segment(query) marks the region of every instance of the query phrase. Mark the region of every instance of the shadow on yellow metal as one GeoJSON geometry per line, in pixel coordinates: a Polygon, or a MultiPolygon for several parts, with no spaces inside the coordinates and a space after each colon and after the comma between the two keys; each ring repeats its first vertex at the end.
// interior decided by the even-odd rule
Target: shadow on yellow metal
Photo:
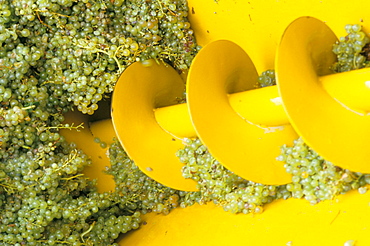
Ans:
{"type": "Polygon", "coordinates": [[[310,146],[322,157],[338,166],[357,172],[370,173],[370,152],[365,150],[370,138],[369,128],[370,124],[369,106],[370,90],[366,85],[370,79],[370,70],[366,69],[326,76],[322,76],[331,73],[330,66],[335,62],[335,57],[332,51],[332,46],[336,39],[334,33],[321,21],[311,17],[302,17],[293,22],[284,33],[278,50],[276,64],[277,83],[282,101],[291,122],[297,132],[304,140],[310,146]]]}

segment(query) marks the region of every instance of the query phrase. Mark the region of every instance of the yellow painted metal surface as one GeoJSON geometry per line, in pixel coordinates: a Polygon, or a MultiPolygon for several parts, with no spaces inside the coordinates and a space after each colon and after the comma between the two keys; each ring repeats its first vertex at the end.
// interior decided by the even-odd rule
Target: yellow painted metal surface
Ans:
{"type": "Polygon", "coordinates": [[[278,200],[265,206],[265,211],[261,214],[232,214],[213,204],[203,205],[196,205],[183,209],[175,209],[169,215],[147,214],[143,218],[146,224],[136,231],[130,232],[119,241],[121,246],[133,245],[138,246],[156,245],[165,246],[199,246],[203,245],[210,246],[248,245],[269,246],[342,246],[347,240],[356,240],[355,246],[370,246],[370,228],[369,224],[370,218],[370,192],[362,195],[356,191],[352,191],[333,200],[325,201],[313,206],[306,201],[301,199],[278,200]]]}
{"type": "Polygon", "coordinates": [[[229,99],[231,107],[242,117],[248,121],[266,126],[278,126],[290,124],[287,116],[285,112],[283,107],[283,103],[276,86],[271,86],[233,94],[229,95],[229,99]]]}
{"type": "Polygon", "coordinates": [[[155,116],[155,109],[176,104],[183,94],[185,85],[183,81],[176,71],[171,67],[153,62],[151,66],[146,67],[139,63],[135,63],[127,68],[120,77],[115,87],[112,99],[112,119],[116,134],[127,153],[144,173],[165,185],[176,189],[192,191],[196,190],[196,182],[182,177],[181,169],[183,165],[175,155],[176,151],[183,147],[182,141],[165,131],[158,123],[155,116]]]}
{"type": "Polygon", "coordinates": [[[324,88],[329,94],[333,98],[346,107],[360,114],[367,115],[370,111],[370,75],[370,68],[363,68],[363,69],[340,73],[341,74],[336,74],[324,76],[319,78],[324,88]]]}
{"type": "Polygon", "coordinates": [[[351,1],[341,0],[311,0],[307,1],[287,0],[238,0],[188,0],[189,8],[189,19],[198,43],[203,46],[215,40],[226,39],[234,42],[242,47],[250,57],[254,63],[259,73],[269,69],[273,69],[275,65],[275,56],[279,41],[282,36],[284,31],[289,24],[296,19],[303,16],[311,16],[319,19],[323,21],[333,30],[337,37],[347,35],[343,27],[347,24],[361,24],[366,32],[370,32],[370,14],[369,16],[370,2],[367,0],[355,0],[351,1]]]}
{"type": "MultiPolygon", "coordinates": [[[[296,131],[304,140],[310,146],[325,159],[343,168],[358,172],[370,173],[370,151],[363,151],[370,138],[370,115],[359,114],[340,103],[327,92],[319,81],[318,76],[330,73],[329,67],[335,60],[334,54],[330,50],[336,38],[329,28],[319,20],[313,18],[303,17],[298,19],[289,26],[284,34],[278,50],[276,65],[276,71],[279,91],[291,123],[296,131]]],[[[341,84],[350,83],[349,76],[340,77],[343,74],[336,74],[331,80],[335,78],[338,82],[338,88],[335,92],[342,91],[342,94],[347,93],[351,95],[351,86],[340,87],[341,84]]],[[[360,71],[354,72],[353,81],[360,78],[363,84],[370,78],[370,73],[365,74],[360,71]]]]}
{"type": "Polygon", "coordinates": [[[186,103],[160,108],[155,109],[155,117],[158,123],[162,128],[164,130],[171,134],[175,137],[180,139],[187,138],[192,138],[196,137],[196,133],[194,128],[189,114],[188,107],[186,103]]]}

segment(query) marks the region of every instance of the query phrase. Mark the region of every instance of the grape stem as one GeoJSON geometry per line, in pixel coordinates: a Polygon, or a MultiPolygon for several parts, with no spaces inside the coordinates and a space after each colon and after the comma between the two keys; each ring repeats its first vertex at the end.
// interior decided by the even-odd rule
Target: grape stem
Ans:
{"type": "Polygon", "coordinates": [[[69,157],[66,162],[65,162],[61,168],[58,169],[60,170],[62,168],[66,167],[66,166],[74,160],[77,156],[77,152],[76,150],[72,150],[72,151],[69,156],[69,157]]]}
{"type": "Polygon", "coordinates": [[[50,13],[50,14],[59,16],[64,17],[70,17],[70,16],[54,12],[52,12],[45,10],[36,9],[35,12],[37,12],[50,13]]]}
{"type": "MultiPolygon", "coordinates": [[[[106,51],[95,47],[95,44],[93,47],[87,46],[89,45],[84,46],[84,45],[77,44],[77,46],[84,49],[91,50],[93,52],[97,53],[101,53],[105,54],[111,58],[113,58],[117,64],[118,68],[118,73],[120,74],[122,73],[124,69],[120,63],[116,56],[116,53],[113,54],[115,55],[110,54],[106,51]]],[[[86,42],[88,41],[86,40],[85,40],[86,42]]]]}
{"type": "Polygon", "coordinates": [[[31,105],[26,107],[20,108],[25,111],[25,110],[32,109],[36,107],[36,105],[31,105]]]}
{"type": "Polygon", "coordinates": [[[4,187],[5,191],[8,193],[12,193],[15,188],[16,187],[9,186],[11,185],[0,184],[0,186],[4,187]],[[12,191],[9,191],[10,190],[12,191]]]}
{"type": "Polygon", "coordinates": [[[52,28],[44,22],[41,18],[39,14],[39,12],[44,12],[40,10],[35,10],[37,16],[40,22],[40,23],[44,25],[50,29],[52,28]]]}
{"type": "Polygon", "coordinates": [[[70,176],[72,177],[60,178],[63,180],[68,180],[66,181],[79,177],[84,176],[84,174],[77,174],[79,175],[70,176]]]}
{"type": "Polygon", "coordinates": [[[162,2],[159,0],[156,1],[159,3],[160,11],[164,14],[165,14],[162,6],[162,2]]]}
{"type": "Polygon", "coordinates": [[[88,229],[89,230],[87,230],[81,234],[81,239],[83,242],[84,243],[85,243],[84,236],[90,232],[93,228],[96,222],[95,220],[90,226],[88,229]]]}
{"type": "MultiPolygon", "coordinates": [[[[42,130],[57,129],[67,129],[71,130],[74,129],[78,131],[79,131],[80,128],[84,129],[84,124],[83,122],[81,123],[80,124],[76,126],[75,127],[73,122],[71,125],[67,124],[63,125],[64,124],[61,124],[57,126],[54,126],[46,127],[42,130]]],[[[39,133],[40,132],[42,131],[38,129],[39,133]]]]}

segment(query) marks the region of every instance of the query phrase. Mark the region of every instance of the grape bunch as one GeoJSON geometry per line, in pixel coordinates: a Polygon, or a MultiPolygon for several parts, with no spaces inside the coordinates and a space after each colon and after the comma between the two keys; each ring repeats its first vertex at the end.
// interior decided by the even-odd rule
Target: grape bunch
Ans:
{"type": "Polygon", "coordinates": [[[340,37],[339,42],[333,45],[333,52],[337,57],[337,62],[333,65],[332,70],[336,72],[344,72],[356,69],[364,68],[369,66],[368,53],[366,48],[370,41],[369,37],[361,30],[361,26],[359,24],[351,25],[349,24],[344,27],[348,35],[344,37],[340,37]]]}
{"type": "Polygon", "coordinates": [[[320,157],[315,151],[310,148],[300,139],[295,140],[293,146],[289,147],[285,145],[281,147],[281,155],[277,157],[277,160],[284,162],[284,167],[288,173],[292,174],[292,182],[286,185],[275,186],[273,185],[265,185],[245,180],[228,170],[223,166],[210,154],[205,146],[201,143],[199,139],[184,139],[184,148],[179,150],[176,154],[180,161],[185,164],[182,170],[184,178],[194,179],[197,183],[198,192],[188,193],[180,206],[185,207],[195,203],[204,204],[209,202],[213,202],[223,207],[225,211],[229,211],[232,213],[259,213],[263,212],[263,206],[277,199],[302,198],[308,200],[311,204],[315,204],[321,201],[333,199],[336,195],[343,194],[352,189],[358,189],[359,193],[363,195],[367,190],[366,184],[370,184],[370,174],[362,174],[337,167],[320,157]]]}
{"type": "MultiPolygon", "coordinates": [[[[21,91],[25,93],[32,90],[28,82],[31,78],[35,84],[53,91],[54,102],[62,101],[65,107],[76,106],[78,110],[86,114],[93,114],[98,108],[98,102],[111,93],[118,78],[125,68],[134,62],[139,61],[144,62],[149,59],[164,60],[172,65],[180,72],[189,68],[192,59],[200,48],[196,45],[194,35],[187,18],[188,7],[185,0],[171,1],[120,0],[110,1],[69,1],[17,0],[13,1],[1,0],[0,37],[0,77],[6,90],[6,81],[15,81],[14,85],[23,86],[21,91]]],[[[10,95],[6,93],[5,99],[10,95]]]]}
{"type": "Polygon", "coordinates": [[[63,245],[67,244],[74,245],[112,245],[120,233],[124,233],[140,226],[140,212],[119,204],[118,194],[112,193],[97,193],[95,181],[90,181],[82,172],[84,167],[91,164],[91,160],[82,151],[77,149],[74,143],[68,144],[62,136],[55,140],[55,134],[49,133],[43,141],[37,141],[37,148],[26,150],[18,149],[9,158],[1,158],[0,167],[0,209],[1,213],[0,242],[4,245],[63,245]]]}
{"type": "Polygon", "coordinates": [[[198,196],[199,198],[199,192],[191,192],[179,191],[165,186],[155,181],[144,174],[126,154],[119,142],[116,141],[110,146],[109,151],[110,163],[111,165],[107,171],[107,173],[113,175],[116,184],[115,193],[120,194],[119,202],[121,207],[134,211],[139,211],[143,214],[150,212],[161,213],[166,215],[174,208],[179,207],[183,202],[187,201],[188,206],[194,204],[194,199],[198,196]]]}
{"type": "Polygon", "coordinates": [[[276,85],[276,80],[275,71],[272,69],[268,69],[270,70],[263,71],[259,77],[258,76],[257,83],[258,83],[257,87],[265,87],[269,86],[276,85]]]}
{"type": "MultiPolygon", "coordinates": [[[[225,211],[229,211],[232,213],[261,213],[263,210],[263,205],[272,202],[273,200],[281,198],[286,199],[290,197],[290,192],[286,190],[285,186],[264,185],[245,180],[228,170],[223,166],[208,152],[207,148],[203,145],[199,139],[184,139],[185,148],[179,150],[176,154],[180,161],[185,164],[182,171],[184,177],[197,181],[197,187],[200,193],[199,199],[190,201],[202,204],[209,202],[213,202],[223,207],[225,211]]],[[[189,200],[184,200],[182,207],[184,207],[192,204],[189,200]]]]}
{"type": "Polygon", "coordinates": [[[288,173],[292,174],[292,183],[286,185],[287,190],[291,192],[293,198],[303,198],[307,200],[312,204],[315,204],[321,201],[333,199],[336,195],[343,194],[352,189],[358,189],[359,193],[364,193],[368,189],[364,186],[370,182],[370,174],[363,174],[354,172],[334,166],[331,162],[325,160],[321,157],[312,149],[305,144],[301,138],[295,140],[292,147],[282,146],[280,155],[277,160],[284,162],[284,167],[288,173]]]}

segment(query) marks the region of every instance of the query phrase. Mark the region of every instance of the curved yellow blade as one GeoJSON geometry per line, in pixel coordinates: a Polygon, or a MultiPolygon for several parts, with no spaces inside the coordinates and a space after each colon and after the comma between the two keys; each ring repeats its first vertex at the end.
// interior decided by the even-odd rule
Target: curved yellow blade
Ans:
{"type": "MultiPolygon", "coordinates": [[[[280,94],[283,100],[285,109],[293,126],[304,141],[324,158],[338,166],[359,172],[370,173],[370,152],[366,150],[370,137],[370,116],[359,114],[344,106],[326,92],[318,76],[326,75],[331,73],[329,68],[336,60],[331,50],[336,38],[333,32],[321,21],[311,17],[302,17],[293,22],[286,30],[282,38],[277,55],[277,78],[280,94]]],[[[334,78],[340,81],[348,78],[339,74],[334,78]]]]}
{"type": "MultiPolygon", "coordinates": [[[[245,179],[264,184],[283,184],[291,182],[291,176],[287,174],[281,162],[276,161],[276,157],[280,154],[280,146],[291,143],[297,136],[290,125],[285,125],[277,127],[265,127],[246,121],[234,111],[229,102],[228,94],[234,93],[254,88],[258,75],[252,62],[246,53],[237,45],[229,41],[221,40],[209,44],[202,49],[194,59],[188,75],[187,94],[187,100],[192,120],[197,133],[204,144],[208,147],[211,154],[227,168],[245,179]]],[[[264,110],[263,107],[254,110],[264,110]]]]}
{"type": "Polygon", "coordinates": [[[158,182],[175,189],[192,191],[196,190],[196,183],[192,180],[186,179],[182,177],[181,169],[183,165],[178,159],[175,154],[177,150],[183,147],[181,141],[168,133],[157,124],[154,109],[161,107],[173,105],[177,103],[177,98],[181,97],[184,91],[184,82],[174,69],[167,65],[153,62],[151,66],[145,67],[140,63],[135,63],[128,67],[120,77],[115,87],[112,99],[112,118],[114,127],[117,135],[121,143],[129,156],[144,173],[158,182]]]}

